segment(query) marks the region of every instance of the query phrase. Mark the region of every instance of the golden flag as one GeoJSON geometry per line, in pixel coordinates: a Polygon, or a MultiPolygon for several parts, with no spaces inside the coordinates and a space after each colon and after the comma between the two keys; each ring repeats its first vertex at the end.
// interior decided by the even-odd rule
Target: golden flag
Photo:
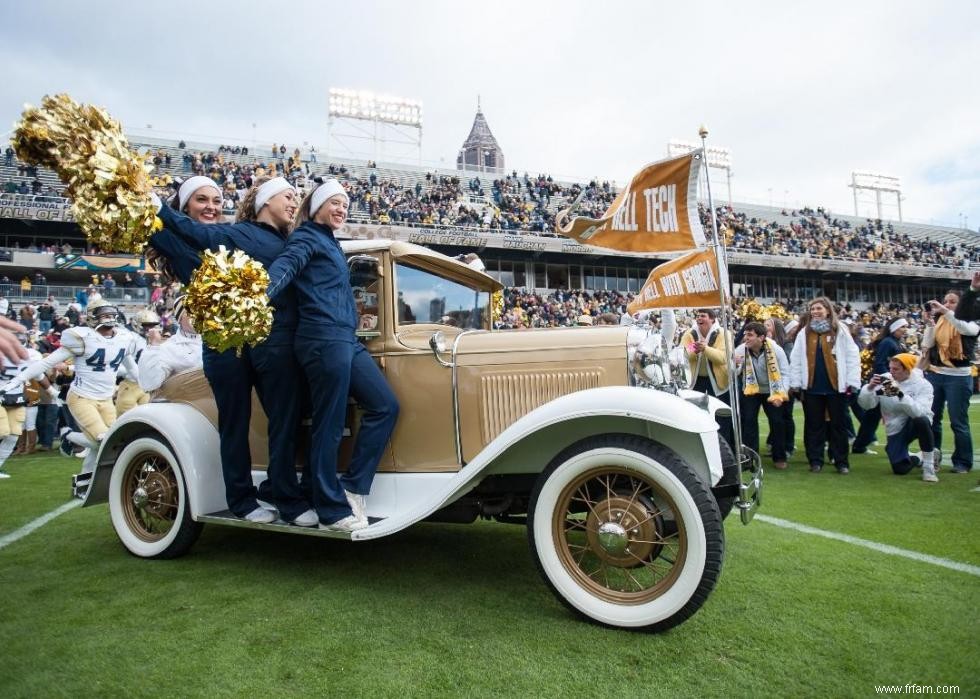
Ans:
{"type": "Polygon", "coordinates": [[[651,271],[643,287],[626,309],[632,314],[645,309],[658,308],[705,308],[718,307],[720,302],[720,285],[728,286],[727,269],[723,262],[719,267],[715,249],[693,251],[660,265],[651,271]]]}
{"type": "Polygon", "coordinates": [[[601,218],[595,219],[581,216],[570,217],[578,201],[568,209],[561,211],[556,218],[556,232],[584,244],[623,251],[640,252],[661,252],[684,251],[705,246],[705,237],[698,213],[696,195],[698,178],[703,161],[702,150],[698,149],[685,155],[656,162],[643,168],[617,196],[601,218]]]}

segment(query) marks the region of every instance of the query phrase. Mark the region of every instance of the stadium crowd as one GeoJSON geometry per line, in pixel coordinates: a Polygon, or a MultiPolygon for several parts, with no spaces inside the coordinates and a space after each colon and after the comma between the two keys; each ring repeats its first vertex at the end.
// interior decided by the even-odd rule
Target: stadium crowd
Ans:
{"type": "MultiPolygon", "coordinates": [[[[221,186],[223,213],[233,216],[256,178],[264,176],[284,176],[302,192],[312,184],[311,178],[323,173],[342,181],[351,198],[351,215],[355,220],[406,226],[438,226],[554,236],[556,214],[581,196],[575,214],[600,218],[616,196],[616,188],[607,181],[593,180],[586,184],[562,184],[547,174],[531,175],[514,171],[494,179],[488,191],[479,177],[462,184],[458,176],[429,172],[412,184],[376,174],[376,162],[367,163],[368,176],[356,176],[344,164],[317,163],[314,149],[303,155],[299,149],[273,143],[269,158],[249,154],[248,147],[222,145],[212,151],[189,149],[183,141],[179,144],[180,163],[168,149],[146,149],[145,156],[156,167],[155,184],[175,188],[182,179],[196,175],[208,176],[221,186]]],[[[767,221],[722,205],[717,209],[718,223],[732,249],[758,253],[927,265],[962,265],[980,261],[980,246],[919,239],[895,231],[891,223],[869,219],[858,227],[819,208],[782,211],[783,221],[767,221]]],[[[40,181],[37,168],[19,162],[10,148],[5,153],[5,165],[16,166],[21,179],[10,177],[0,184],[0,194],[58,196],[59,188],[40,181]]],[[[702,222],[710,228],[710,212],[701,206],[702,222]]]]}

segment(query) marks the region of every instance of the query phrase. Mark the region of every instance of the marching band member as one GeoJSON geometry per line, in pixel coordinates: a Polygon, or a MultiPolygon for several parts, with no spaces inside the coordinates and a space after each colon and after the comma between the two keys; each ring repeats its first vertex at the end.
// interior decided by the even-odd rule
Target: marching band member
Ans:
{"type": "MultiPolygon", "coordinates": [[[[149,396],[137,380],[128,376],[121,366],[117,377],[122,379],[118,385],[115,400],[117,416],[120,416],[132,408],[149,402],[149,396]]],[[[134,330],[133,339],[134,362],[139,366],[141,355],[147,345],[147,334],[151,329],[160,325],[160,318],[153,310],[145,309],[137,314],[132,321],[134,330]]]]}
{"type": "MultiPolygon", "coordinates": [[[[8,393],[18,390],[27,381],[41,377],[56,365],[68,359],[74,359],[75,377],[67,396],[68,408],[82,431],[77,433],[64,427],[62,437],[62,451],[66,452],[69,442],[88,448],[96,447],[117,417],[112,397],[115,390],[117,371],[124,365],[131,376],[139,376],[133,358],[132,335],[117,328],[118,308],[100,297],[88,305],[86,317],[87,326],[72,327],[62,332],[60,348],[44,358],[33,362],[0,389],[8,393]]],[[[91,464],[86,464],[75,479],[75,486],[83,486],[91,477],[91,464]]]]}
{"type": "Polygon", "coordinates": [[[298,298],[300,324],[296,333],[297,347],[304,347],[300,357],[313,398],[312,471],[314,486],[314,504],[321,528],[349,532],[368,526],[364,497],[369,493],[378,464],[396,423],[399,404],[379,368],[356,336],[357,314],[345,256],[333,233],[345,224],[350,198],[337,180],[329,179],[312,190],[303,200],[297,219],[299,225],[290,235],[283,252],[269,268],[270,283],[266,293],[275,302],[292,283],[298,298]],[[343,434],[348,395],[352,396],[364,409],[349,469],[343,477],[337,478],[338,452],[343,434]]]}
{"type": "MultiPolygon", "coordinates": [[[[269,455],[268,480],[270,486],[268,497],[278,509],[281,519],[300,526],[316,526],[318,520],[301,491],[295,468],[300,411],[298,398],[302,389],[299,369],[293,354],[293,340],[297,321],[295,293],[287,289],[274,303],[274,319],[269,338],[259,345],[243,348],[240,356],[232,349],[220,353],[205,347],[203,354],[204,371],[212,388],[218,409],[221,458],[228,505],[234,515],[255,522],[268,523],[276,520],[275,514],[261,507],[252,481],[248,431],[251,415],[251,395],[254,387],[268,418],[269,455]]],[[[222,244],[228,249],[239,249],[267,267],[283,249],[296,207],[296,190],[283,178],[258,178],[241,203],[236,224],[225,224],[192,215],[193,209],[189,208],[186,215],[177,210],[165,207],[158,211],[166,232],[172,233],[193,250],[216,249],[222,244]]],[[[199,183],[213,199],[212,207],[220,213],[220,190],[212,183],[199,183]]],[[[208,178],[190,178],[184,185],[203,180],[208,178]]],[[[182,193],[179,209],[185,209],[182,193]]]]}

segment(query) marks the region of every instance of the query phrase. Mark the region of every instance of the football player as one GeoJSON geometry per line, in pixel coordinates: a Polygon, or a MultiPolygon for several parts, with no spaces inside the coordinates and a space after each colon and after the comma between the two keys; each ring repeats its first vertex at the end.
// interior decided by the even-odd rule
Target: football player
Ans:
{"type": "MultiPolygon", "coordinates": [[[[82,326],[69,328],[62,333],[60,348],[41,360],[33,362],[2,388],[6,393],[16,390],[28,380],[40,377],[57,364],[71,358],[74,362],[75,377],[67,394],[66,405],[83,432],[72,432],[66,428],[62,430],[62,451],[68,454],[69,445],[74,444],[89,448],[97,447],[117,417],[116,410],[112,400],[119,368],[124,366],[129,377],[138,380],[138,370],[132,356],[133,350],[132,335],[118,328],[118,308],[104,299],[100,298],[89,302],[86,312],[87,327],[82,326]]],[[[85,486],[91,478],[94,461],[86,460],[81,473],[75,477],[76,490],[85,486]]]]}
{"type": "MultiPolygon", "coordinates": [[[[132,408],[149,402],[149,396],[140,386],[135,378],[130,378],[123,367],[120,367],[118,374],[120,381],[117,388],[115,402],[117,416],[120,416],[132,408]]],[[[133,361],[138,365],[141,355],[147,344],[147,337],[150,330],[160,327],[160,318],[153,310],[145,309],[137,314],[132,320],[133,361]]]]}
{"type": "MultiPolygon", "coordinates": [[[[16,334],[20,343],[27,350],[28,359],[14,362],[8,358],[4,358],[0,372],[0,380],[4,384],[0,398],[2,405],[0,412],[0,480],[11,476],[2,470],[4,463],[14,450],[25,425],[27,400],[24,394],[24,381],[17,379],[19,375],[35,363],[42,360],[41,354],[31,347],[26,333],[21,332],[16,334]]],[[[44,377],[40,382],[46,391],[53,397],[57,396],[57,389],[44,377]]]]}

